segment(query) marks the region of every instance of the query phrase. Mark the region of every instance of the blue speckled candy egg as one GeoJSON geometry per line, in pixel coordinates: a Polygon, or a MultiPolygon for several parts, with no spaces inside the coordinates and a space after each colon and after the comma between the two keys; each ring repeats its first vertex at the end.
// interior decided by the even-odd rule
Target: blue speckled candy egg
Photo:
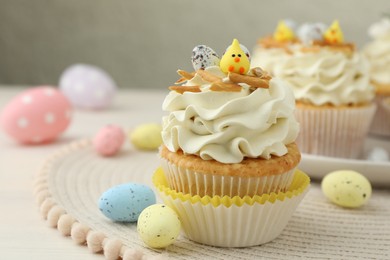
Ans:
{"type": "Polygon", "coordinates": [[[323,39],[323,35],[327,28],[327,26],[321,23],[305,23],[298,28],[297,33],[297,34],[299,38],[303,43],[307,45],[312,44],[313,41],[317,40],[321,40],[323,39]]]}
{"type": "Polygon", "coordinates": [[[128,183],[115,186],[104,192],[101,196],[99,200],[99,209],[105,216],[114,221],[123,222],[133,222],[137,221],[139,216],[144,209],[149,206],[156,203],[155,195],[151,188],[145,185],[134,183],[128,183]]]}
{"type": "Polygon", "coordinates": [[[205,69],[206,67],[213,66],[219,66],[220,59],[215,51],[209,47],[205,45],[199,45],[195,46],[192,52],[192,56],[191,59],[194,70],[205,69]]]}

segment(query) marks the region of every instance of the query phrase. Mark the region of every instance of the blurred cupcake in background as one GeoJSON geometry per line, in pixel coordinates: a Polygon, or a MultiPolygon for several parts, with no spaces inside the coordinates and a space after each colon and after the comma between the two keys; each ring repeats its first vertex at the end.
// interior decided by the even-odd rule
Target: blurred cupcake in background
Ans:
{"type": "Polygon", "coordinates": [[[365,46],[362,52],[368,60],[371,66],[370,71],[370,79],[372,84],[374,85],[376,94],[375,101],[377,105],[377,109],[370,129],[370,133],[385,136],[390,136],[390,113],[387,108],[388,106],[386,99],[390,98],[390,17],[388,16],[383,18],[378,22],[369,27],[368,33],[373,40],[365,46]]]}
{"type": "Polygon", "coordinates": [[[301,126],[300,134],[297,139],[297,143],[303,153],[334,157],[353,158],[358,158],[361,154],[364,142],[376,107],[373,102],[374,94],[374,89],[369,80],[369,65],[366,59],[355,50],[354,44],[345,42],[343,33],[337,20],[329,26],[320,23],[304,24],[295,29],[284,23],[279,24],[273,36],[261,39],[255,48],[252,58],[252,64],[267,69],[273,76],[283,79],[288,82],[294,93],[297,105],[296,114],[297,119],[301,126]],[[287,37],[277,37],[279,35],[287,37]]]}

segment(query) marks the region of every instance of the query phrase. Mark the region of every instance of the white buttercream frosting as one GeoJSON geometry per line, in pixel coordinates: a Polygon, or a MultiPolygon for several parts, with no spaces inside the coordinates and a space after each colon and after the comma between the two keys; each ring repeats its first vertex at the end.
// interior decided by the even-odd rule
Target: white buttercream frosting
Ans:
{"type": "Polygon", "coordinates": [[[364,48],[363,53],[369,61],[371,66],[370,71],[371,79],[376,82],[382,84],[390,84],[390,20],[384,18],[380,22],[373,25],[369,28],[369,34],[374,40],[370,43],[364,48]]]}
{"type": "MultiPolygon", "coordinates": [[[[269,89],[257,89],[253,91],[245,84],[240,84],[243,89],[239,92],[218,92],[209,90],[209,84],[196,75],[192,80],[188,81],[186,85],[202,85],[202,92],[185,92],[181,94],[172,90],[167,96],[163,104],[163,110],[170,113],[163,118],[163,127],[162,136],[164,144],[170,151],[175,152],[180,149],[186,154],[195,154],[206,160],[214,159],[223,163],[240,163],[244,157],[269,159],[272,155],[281,156],[287,153],[286,145],[295,141],[299,130],[299,126],[294,116],[295,101],[292,91],[284,81],[276,78],[271,79],[269,89]]],[[[206,69],[217,75],[222,76],[218,66],[206,69]]]]}
{"type": "Polygon", "coordinates": [[[331,104],[337,106],[342,105],[366,103],[372,100],[374,96],[373,88],[369,82],[369,65],[366,59],[356,52],[350,55],[342,51],[338,51],[334,50],[330,47],[321,47],[316,51],[302,51],[302,45],[298,44],[292,44],[289,46],[290,54],[280,48],[274,48],[266,49],[259,46],[254,54],[252,63],[256,66],[267,68],[274,76],[279,77],[287,81],[293,89],[296,100],[317,105],[331,104]]]}

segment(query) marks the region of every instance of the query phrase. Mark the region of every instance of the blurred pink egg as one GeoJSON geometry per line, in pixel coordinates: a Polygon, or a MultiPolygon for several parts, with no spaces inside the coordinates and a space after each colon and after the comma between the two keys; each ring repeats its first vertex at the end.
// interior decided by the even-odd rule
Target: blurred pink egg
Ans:
{"type": "Polygon", "coordinates": [[[107,156],[111,156],[116,154],[121,148],[123,144],[125,139],[125,135],[124,131],[120,127],[112,125],[107,125],[109,126],[104,127],[98,131],[93,140],[93,145],[95,149],[100,155],[107,156]]]}
{"type": "Polygon", "coordinates": [[[71,105],[67,98],[59,91],[56,88],[48,86],[42,86],[29,89],[23,92],[11,100],[4,108],[2,112],[0,121],[3,128],[9,135],[21,143],[28,144],[38,144],[50,142],[57,138],[69,125],[71,117],[71,105]]]}
{"type": "Polygon", "coordinates": [[[110,76],[110,75],[100,68],[91,65],[81,64],[76,64],[67,68],[61,75],[59,83],[60,90],[67,96],[73,105],[80,108],[93,109],[102,109],[106,108],[111,104],[116,91],[117,87],[114,81],[110,76]]]}

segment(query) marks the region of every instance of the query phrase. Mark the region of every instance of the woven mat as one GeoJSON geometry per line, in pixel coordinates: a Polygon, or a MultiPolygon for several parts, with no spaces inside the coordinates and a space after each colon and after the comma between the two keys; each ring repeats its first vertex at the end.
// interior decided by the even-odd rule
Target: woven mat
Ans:
{"type": "Polygon", "coordinates": [[[151,185],[151,176],[158,165],[157,154],[125,149],[118,155],[112,158],[103,158],[95,154],[89,141],[84,140],[70,144],[49,158],[36,179],[35,193],[43,216],[51,226],[56,227],[65,235],[72,237],[77,243],[84,244],[94,253],[101,252],[108,258],[114,259],[120,257],[124,259],[147,258],[202,259],[286,259],[296,258],[365,259],[371,258],[380,259],[390,259],[390,190],[374,190],[372,197],[368,204],[358,209],[344,209],[329,203],[322,194],[318,183],[313,183],[309,191],[281,235],[273,241],[261,246],[246,248],[219,248],[202,245],[187,240],[183,235],[173,245],[162,251],[148,249],[137,235],[136,224],[121,224],[111,222],[100,213],[97,204],[100,195],[109,188],[115,185],[128,182],[137,182],[151,185]]]}

